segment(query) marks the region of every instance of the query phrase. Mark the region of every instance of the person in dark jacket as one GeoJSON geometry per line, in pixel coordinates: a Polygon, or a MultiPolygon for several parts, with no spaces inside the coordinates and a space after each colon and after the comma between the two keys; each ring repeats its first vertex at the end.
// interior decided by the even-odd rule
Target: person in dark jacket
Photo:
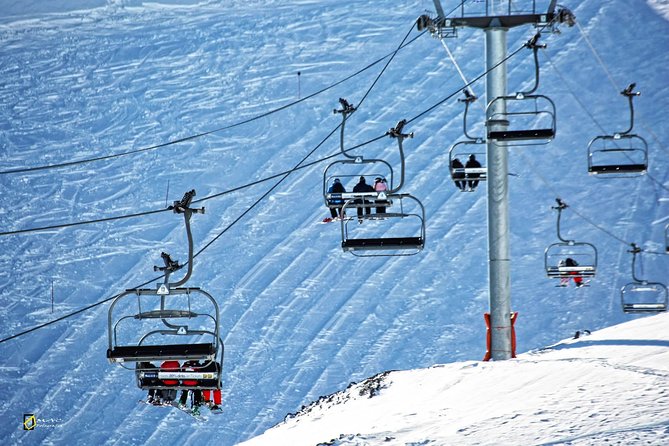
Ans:
{"type": "MultiPolygon", "coordinates": [[[[330,205],[336,204],[341,206],[335,207],[330,207],[332,219],[338,218],[345,218],[342,214],[342,207],[344,203],[344,199],[330,199],[329,201],[330,205]]],[[[344,193],[346,192],[345,188],[341,182],[339,178],[335,178],[332,186],[328,189],[328,193],[344,193]]]]}
{"type": "MultiPolygon", "coordinates": [[[[374,187],[367,184],[364,176],[361,176],[359,182],[354,186],[353,191],[354,193],[365,192],[374,192],[374,187]]],[[[361,207],[357,207],[357,214],[359,222],[362,223],[362,219],[363,211],[361,207]]],[[[363,198],[355,201],[359,204],[361,203],[368,204],[371,202],[363,198]]],[[[371,206],[365,206],[365,215],[371,215],[371,206]]]]}
{"type": "Polygon", "coordinates": [[[456,169],[464,169],[465,166],[462,163],[458,158],[452,159],[451,167],[453,171],[452,177],[454,181],[456,186],[462,191],[464,191],[466,187],[465,174],[463,170],[457,172],[456,169]]]}
{"type": "MultiPolygon", "coordinates": [[[[467,183],[468,183],[469,190],[473,191],[478,186],[479,182],[478,178],[480,177],[480,173],[470,173],[466,175],[468,179],[467,183]]],[[[465,168],[480,168],[482,167],[480,163],[476,158],[474,154],[470,154],[469,158],[466,164],[465,163],[465,168]]]]}
{"type": "MultiPolygon", "coordinates": [[[[159,389],[151,388],[148,391],[148,395],[147,402],[156,405],[160,405],[162,401],[162,393],[159,389]]],[[[158,367],[153,364],[149,362],[136,362],[136,368],[137,372],[157,372],[158,367]]],[[[140,386],[156,386],[161,384],[157,377],[153,377],[149,378],[145,377],[140,379],[140,386]]]]}
{"type": "MultiPolygon", "coordinates": [[[[180,365],[178,361],[174,360],[168,360],[163,362],[160,366],[160,370],[167,371],[178,372],[180,369],[180,365]]],[[[164,389],[160,392],[164,403],[169,404],[175,400],[177,395],[177,389],[164,389]]],[[[166,386],[176,386],[179,384],[179,380],[173,379],[163,379],[162,384],[166,386]]]]}
{"type": "MultiPolygon", "coordinates": [[[[568,271],[567,274],[571,276],[576,286],[576,287],[580,287],[584,285],[583,278],[579,275],[577,271],[568,271]]],[[[573,259],[569,257],[560,262],[560,266],[571,267],[575,267],[580,265],[573,259]]],[[[561,286],[567,286],[570,278],[568,277],[563,277],[561,280],[561,286]]]]}

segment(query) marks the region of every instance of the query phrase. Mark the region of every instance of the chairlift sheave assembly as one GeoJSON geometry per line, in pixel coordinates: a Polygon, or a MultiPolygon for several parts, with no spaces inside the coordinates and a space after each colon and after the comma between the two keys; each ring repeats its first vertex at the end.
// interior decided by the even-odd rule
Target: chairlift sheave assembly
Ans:
{"type": "Polygon", "coordinates": [[[538,49],[546,46],[537,44],[540,34],[536,34],[533,38],[528,41],[525,46],[533,50],[535,66],[535,83],[533,88],[526,92],[519,92],[514,95],[500,96],[489,102],[486,113],[488,130],[486,135],[489,140],[504,142],[509,146],[539,145],[549,143],[556,135],[556,108],[554,102],[547,96],[533,93],[537,90],[539,83],[539,74],[538,49]]]}
{"type": "Polygon", "coordinates": [[[590,243],[566,239],[561,236],[560,228],[561,212],[568,207],[560,198],[556,198],[557,206],[551,208],[558,211],[557,224],[557,236],[560,241],[552,244],[547,247],[544,254],[545,269],[548,277],[558,279],[568,279],[578,277],[583,277],[592,278],[596,275],[598,255],[596,247],[590,243]]]}
{"type": "Polygon", "coordinates": [[[390,194],[371,192],[362,194],[356,193],[344,194],[345,202],[342,210],[352,217],[358,208],[362,210],[362,214],[359,218],[341,219],[342,249],[359,257],[380,256],[402,256],[415,255],[423,249],[425,244],[425,211],[421,202],[415,197],[409,194],[390,194]],[[393,208],[398,209],[393,212],[374,213],[375,206],[388,207],[388,203],[392,203],[393,208]],[[372,209],[371,213],[367,214],[367,209],[372,209]]]}
{"type": "Polygon", "coordinates": [[[220,317],[218,304],[212,295],[200,288],[183,286],[191,276],[193,261],[193,242],[190,227],[190,218],[193,213],[204,213],[204,208],[194,209],[189,206],[196,192],[192,190],[170,207],[176,213],[184,213],[189,250],[188,268],[184,277],[176,282],[170,282],[170,275],[183,267],[166,253],[161,254],[165,266],[153,268],[164,273],[164,281],[154,289],[128,289],[115,298],[108,311],[108,342],[107,357],[109,361],[135,372],[138,386],[143,389],[220,389],[224,349],[219,330],[220,317]]]}
{"type": "Polygon", "coordinates": [[[602,178],[612,178],[631,177],[645,174],[648,166],[648,145],[644,138],[632,133],[634,122],[634,115],[633,98],[641,93],[633,91],[636,84],[632,83],[620,93],[627,97],[630,111],[630,126],[626,131],[615,133],[611,135],[601,135],[594,138],[588,143],[588,173],[602,178]]]}
{"type": "Polygon", "coordinates": [[[636,246],[636,244],[632,244],[632,249],[627,252],[633,253],[632,264],[632,275],[633,281],[625,285],[621,289],[621,300],[622,308],[625,313],[657,313],[667,311],[667,306],[669,302],[669,292],[664,284],[657,282],[652,282],[640,279],[636,276],[635,267],[636,255],[641,253],[641,249],[636,246]]]}

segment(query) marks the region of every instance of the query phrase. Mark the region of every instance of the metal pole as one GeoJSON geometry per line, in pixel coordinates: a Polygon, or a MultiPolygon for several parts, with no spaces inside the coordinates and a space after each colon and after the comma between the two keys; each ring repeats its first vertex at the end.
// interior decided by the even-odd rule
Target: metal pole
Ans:
{"type": "MultiPolygon", "coordinates": [[[[510,359],[512,354],[511,341],[510,271],[508,185],[508,150],[504,141],[487,141],[488,179],[487,183],[488,201],[488,245],[489,267],[489,290],[491,325],[491,359],[496,360],[510,359]]],[[[506,28],[493,27],[485,29],[486,37],[486,68],[488,72],[486,79],[486,87],[487,103],[490,104],[495,98],[506,95],[507,77],[505,62],[493,69],[493,67],[506,57],[506,28]]],[[[506,111],[505,101],[496,101],[493,107],[487,107],[487,124],[490,130],[496,131],[505,130],[508,126],[506,122],[490,120],[491,116],[502,116],[506,111]]]]}

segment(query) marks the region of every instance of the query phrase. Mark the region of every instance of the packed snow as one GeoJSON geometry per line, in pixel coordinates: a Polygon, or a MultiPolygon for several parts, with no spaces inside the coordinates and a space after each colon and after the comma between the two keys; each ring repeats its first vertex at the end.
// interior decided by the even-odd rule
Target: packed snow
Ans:
{"type": "MultiPolygon", "coordinates": [[[[666,110],[669,103],[669,18],[666,1],[564,1],[577,18],[576,27],[559,26],[560,33],[542,32],[540,93],[551,97],[557,108],[557,137],[547,145],[510,148],[511,304],[519,314],[516,326],[518,360],[481,363],[487,346],[483,314],[488,311],[487,202],[485,183],[472,193],[459,193],[448,173],[449,147],[463,138],[462,78],[473,81],[485,70],[485,38],[482,30],[460,29],[456,38],[442,42],[416,30],[416,18],[434,11],[433,1],[245,0],[66,0],[57,2],[0,0],[0,216],[0,380],[0,437],[8,444],[275,444],[273,438],[336,444],[484,444],[495,439],[511,444],[667,442],[666,315],[647,317],[623,313],[620,288],[632,281],[631,242],[642,248],[635,274],[648,281],[666,281],[669,167],[666,110]],[[131,373],[106,361],[109,298],[130,288],[159,281],[153,269],[164,250],[183,263],[187,254],[183,219],[166,208],[193,188],[206,212],[191,218],[197,257],[189,284],[214,294],[221,309],[220,327],[225,347],[222,388],[224,412],[201,423],[180,411],[137,404],[144,395],[131,373]],[[385,160],[399,170],[398,143],[384,134],[401,119],[407,119],[405,192],[419,198],[426,210],[426,247],[415,256],[358,258],[342,251],[339,224],[320,224],[329,213],[323,202],[323,173],[339,152],[339,97],[360,107],[347,121],[344,145],[356,155],[385,160]],[[648,142],[649,172],[633,178],[603,179],[587,175],[587,145],[596,136],[625,130],[630,125],[627,101],[619,92],[636,82],[634,130],[648,142]],[[544,250],[557,240],[555,200],[559,196],[570,206],[562,213],[562,236],[595,245],[598,252],[598,274],[585,288],[559,288],[545,273],[544,250]],[[35,414],[36,429],[23,430],[25,414],[35,414]],[[586,329],[593,334],[573,341],[560,341],[586,329]],[[360,396],[358,384],[339,394],[353,382],[373,384],[360,396]]],[[[533,53],[522,47],[537,31],[525,25],[508,31],[508,91],[527,91],[534,83],[533,53]]],[[[471,85],[478,98],[468,117],[469,133],[483,136],[485,82],[471,85]]],[[[355,228],[368,234],[393,230],[371,220],[355,228]]],[[[460,2],[442,1],[448,13],[460,2]]]]}
{"type": "Polygon", "coordinates": [[[385,373],[351,386],[345,391],[322,398],[291,415],[282,423],[242,445],[448,445],[465,444],[488,445],[519,445],[666,444],[669,434],[669,314],[629,322],[589,334],[579,331],[579,337],[564,340],[554,345],[522,354],[516,359],[500,362],[467,361],[433,366],[429,368],[385,373]]]}

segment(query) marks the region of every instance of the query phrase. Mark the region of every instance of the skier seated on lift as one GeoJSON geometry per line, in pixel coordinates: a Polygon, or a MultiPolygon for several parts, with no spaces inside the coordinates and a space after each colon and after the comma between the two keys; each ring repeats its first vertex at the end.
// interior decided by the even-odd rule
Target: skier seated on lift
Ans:
{"type": "MultiPolygon", "coordinates": [[[[176,399],[177,393],[177,389],[163,389],[161,393],[162,400],[162,404],[170,404],[176,399]]],[[[174,360],[169,360],[163,362],[160,367],[161,370],[168,371],[180,371],[180,365],[178,361],[174,360]]],[[[175,386],[179,384],[179,381],[175,379],[163,379],[161,384],[168,386],[175,386]]]]}
{"type": "MultiPolygon", "coordinates": [[[[335,207],[331,207],[330,210],[332,219],[341,218],[346,217],[342,213],[342,207],[344,203],[344,199],[330,199],[328,204],[336,204],[341,206],[335,207]]],[[[328,189],[328,193],[345,193],[346,191],[339,178],[335,178],[332,186],[328,189]]]]}
{"type": "MultiPolygon", "coordinates": [[[[160,389],[150,388],[148,392],[147,403],[155,405],[169,405],[176,397],[176,389],[160,389]]],[[[137,369],[143,371],[155,371],[162,370],[179,371],[179,365],[178,361],[166,361],[158,367],[149,362],[137,362],[137,369]]],[[[156,377],[149,378],[145,377],[139,380],[142,386],[176,385],[180,382],[172,379],[161,380],[156,377]]]]}
{"type": "MultiPolygon", "coordinates": [[[[576,287],[580,287],[584,285],[582,277],[578,273],[577,271],[568,271],[567,274],[571,276],[575,283],[576,287]]],[[[573,259],[569,257],[560,261],[558,267],[575,267],[579,264],[573,259]]],[[[568,286],[570,278],[568,277],[562,277],[561,279],[560,286],[564,286],[564,287],[568,286]]]]}
{"type": "MultiPolygon", "coordinates": [[[[221,390],[217,388],[218,383],[218,379],[206,379],[201,381],[201,386],[211,386],[213,390],[207,389],[203,390],[203,394],[204,404],[208,406],[211,412],[215,413],[219,413],[222,411],[221,406],[222,401],[221,390]],[[213,401],[211,400],[213,395],[213,401]]],[[[208,361],[200,370],[203,372],[215,372],[215,376],[218,377],[220,373],[221,369],[220,363],[213,361],[208,361]]]]}
{"type": "MultiPolygon", "coordinates": [[[[193,415],[199,415],[200,407],[202,404],[202,391],[199,389],[183,389],[179,401],[179,407],[183,409],[186,405],[189,393],[190,391],[192,394],[192,402],[191,407],[193,415]]],[[[198,360],[189,360],[184,362],[181,371],[202,371],[202,366],[198,360]]],[[[182,381],[182,384],[186,386],[196,386],[199,384],[197,379],[187,379],[182,381]]]]}
{"type": "MultiPolygon", "coordinates": [[[[162,404],[162,393],[160,389],[150,388],[148,391],[147,403],[151,404],[158,405],[162,404]]],[[[137,370],[144,371],[157,371],[158,367],[153,364],[149,362],[137,362],[137,370]]],[[[144,377],[140,379],[140,386],[153,386],[161,384],[157,377],[151,378],[144,377]]]]}
{"type": "MultiPolygon", "coordinates": [[[[478,178],[480,177],[480,173],[470,173],[466,175],[468,179],[467,183],[470,191],[473,191],[478,186],[479,182],[478,178]]],[[[480,168],[482,167],[480,163],[476,158],[474,154],[470,154],[469,158],[465,165],[465,168],[480,168]]]]}
{"type": "MultiPolygon", "coordinates": [[[[377,192],[385,192],[388,190],[386,180],[385,178],[377,177],[375,179],[374,190],[377,192]]],[[[388,204],[387,200],[376,200],[376,214],[382,214],[386,212],[386,205],[388,204]]]]}
{"type": "MultiPolygon", "coordinates": [[[[374,192],[374,187],[367,184],[364,176],[361,176],[359,182],[354,186],[353,191],[354,193],[367,192],[374,192]]],[[[363,219],[362,218],[363,212],[362,207],[357,207],[357,215],[359,223],[362,223],[363,219]]],[[[364,206],[365,210],[365,214],[368,216],[371,215],[371,206],[364,206]]],[[[364,199],[359,199],[355,201],[358,204],[365,204],[370,203],[364,199]]]]}
{"type": "Polygon", "coordinates": [[[461,191],[465,191],[466,186],[466,182],[464,181],[465,177],[465,173],[462,171],[456,171],[456,169],[464,169],[464,166],[461,161],[457,158],[452,160],[451,167],[453,170],[452,176],[455,184],[461,191]]]}

